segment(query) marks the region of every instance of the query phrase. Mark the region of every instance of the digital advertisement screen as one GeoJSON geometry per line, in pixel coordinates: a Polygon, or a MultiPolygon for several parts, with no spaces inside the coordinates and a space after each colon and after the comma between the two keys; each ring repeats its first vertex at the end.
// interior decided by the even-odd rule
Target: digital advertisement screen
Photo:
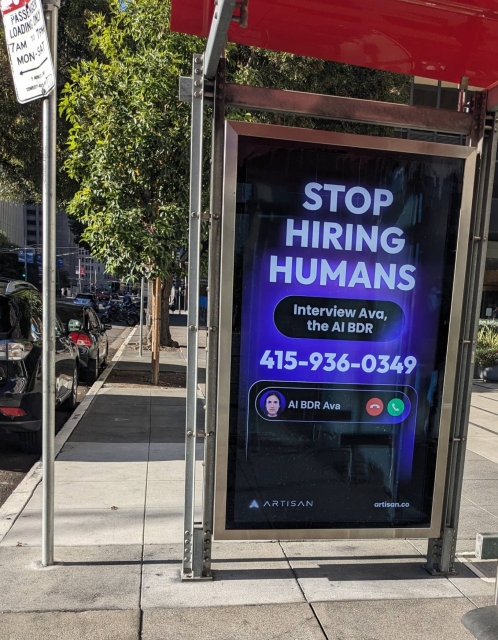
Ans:
{"type": "Polygon", "coordinates": [[[419,155],[381,149],[365,149],[242,135],[238,136],[226,520],[225,529],[328,529],[430,527],[446,353],[465,160],[459,158],[419,155]]]}

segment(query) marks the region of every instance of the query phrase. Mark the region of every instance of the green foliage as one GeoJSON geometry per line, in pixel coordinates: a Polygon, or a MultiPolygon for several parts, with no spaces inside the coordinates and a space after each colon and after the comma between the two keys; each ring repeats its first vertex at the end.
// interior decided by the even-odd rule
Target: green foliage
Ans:
{"type": "Polygon", "coordinates": [[[477,337],[477,349],[496,349],[498,352],[498,333],[494,326],[488,324],[479,329],[477,337]]]}
{"type": "MultiPolygon", "coordinates": [[[[407,103],[409,99],[410,77],[408,76],[285,53],[230,44],[227,49],[227,80],[231,82],[266,87],[388,102],[407,103]]],[[[389,135],[390,130],[384,127],[268,113],[243,113],[235,110],[231,115],[232,118],[291,126],[297,126],[327,130],[375,135],[389,135]]]]}
{"type": "Polygon", "coordinates": [[[495,349],[477,349],[475,359],[476,363],[481,367],[486,368],[498,365],[498,351],[495,349]]]}
{"type": "Polygon", "coordinates": [[[171,274],[174,251],[184,243],[188,224],[187,213],[189,181],[189,125],[190,105],[178,102],[178,75],[188,73],[193,52],[202,48],[198,39],[169,32],[169,2],[135,0],[124,7],[116,0],[112,6],[112,16],[108,22],[103,16],[95,16],[89,23],[92,44],[101,60],[83,61],[73,69],[70,84],[64,90],[60,108],[72,125],[68,141],[69,155],[65,167],[71,178],[78,182],[79,188],[67,211],[85,225],[83,239],[89,243],[95,256],[107,264],[108,271],[135,279],[143,273],[149,278],[171,274]]]}
{"type": "Polygon", "coordinates": [[[477,364],[482,367],[490,367],[498,364],[498,333],[493,325],[488,320],[488,323],[484,325],[479,329],[477,338],[476,353],[475,359],[477,364]]]}
{"type": "Polygon", "coordinates": [[[484,327],[490,328],[491,329],[496,332],[498,332],[498,320],[496,319],[480,319],[479,322],[479,327],[480,329],[484,327]]]}
{"type": "Polygon", "coordinates": [[[59,274],[59,286],[63,287],[67,287],[71,285],[70,284],[69,273],[65,270],[60,269],[59,274]]]}
{"type": "MultiPolygon", "coordinates": [[[[41,104],[39,100],[21,106],[16,99],[4,37],[3,29],[0,30],[0,198],[7,200],[17,200],[27,202],[41,202],[42,167],[41,144],[41,104]]],[[[69,71],[79,60],[95,58],[95,53],[91,51],[86,21],[93,12],[108,15],[108,0],[64,0],[59,11],[58,38],[58,67],[57,88],[59,93],[69,79],[69,71]]],[[[58,191],[57,195],[60,207],[72,197],[77,186],[63,170],[63,163],[67,153],[66,147],[69,125],[65,119],[57,118],[57,164],[58,170],[57,187],[58,191]]]]}

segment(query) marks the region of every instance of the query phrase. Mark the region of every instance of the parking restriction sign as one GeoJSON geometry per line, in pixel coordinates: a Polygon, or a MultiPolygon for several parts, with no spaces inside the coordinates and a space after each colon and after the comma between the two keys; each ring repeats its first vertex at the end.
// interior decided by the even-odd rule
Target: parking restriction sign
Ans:
{"type": "Polygon", "coordinates": [[[0,0],[5,36],[17,98],[21,104],[46,96],[54,88],[55,82],[54,68],[47,35],[41,0],[0,0]]]}

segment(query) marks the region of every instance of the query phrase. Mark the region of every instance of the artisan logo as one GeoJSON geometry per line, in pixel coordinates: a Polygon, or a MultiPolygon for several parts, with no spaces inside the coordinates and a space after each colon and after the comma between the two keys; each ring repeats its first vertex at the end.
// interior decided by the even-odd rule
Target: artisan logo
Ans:
{"type": "Polygon", "coordinates": [[[258,502],[255,500],[254,500],[250,503],[249,508],[260,508],[258,502]]]}
{"type": "Polygon", "coordinates": [[[305,507],[309,508],[313,507],[313,501],[307,501],[309,500],[304,501],[300,500],[301,501],[291,500],[273,500],[271,501],[265,501],[262,507],[305,507]]]}

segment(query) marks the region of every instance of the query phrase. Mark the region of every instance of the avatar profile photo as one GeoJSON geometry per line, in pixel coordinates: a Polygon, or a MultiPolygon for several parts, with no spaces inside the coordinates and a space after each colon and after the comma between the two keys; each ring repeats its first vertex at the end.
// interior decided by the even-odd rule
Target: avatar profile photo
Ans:
{"type": "Polygon", "coordinates": [[[273,390],[269,390],[262,394],[260,401],[260,408],[263,415],[268,418],[276,418],[282,413],[286,406],[286,402],[284,396],[279,391],[273,390]]]}

